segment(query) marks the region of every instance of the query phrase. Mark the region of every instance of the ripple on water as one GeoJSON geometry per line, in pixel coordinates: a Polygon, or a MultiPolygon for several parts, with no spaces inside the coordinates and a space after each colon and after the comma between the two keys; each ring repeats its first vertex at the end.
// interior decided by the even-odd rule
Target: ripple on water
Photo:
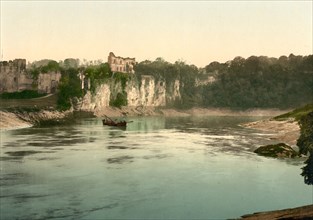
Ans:
{"type": "Polygon", "coordinates": [[[109,164],[119,164],[128,163],[135,162],[133,161],[134,157],[128,156],[118,156],[120,157],[108,158],[107,161],[109,164]]]}

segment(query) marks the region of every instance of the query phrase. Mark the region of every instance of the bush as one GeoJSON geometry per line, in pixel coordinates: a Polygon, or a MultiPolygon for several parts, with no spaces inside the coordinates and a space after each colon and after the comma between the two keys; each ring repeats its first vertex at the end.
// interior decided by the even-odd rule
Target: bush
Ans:
{"type": "Polygon", "coordinates": [[[127,106],[128,102],[127,104],[127,93],[125,92],[121,93],[118,93],[115,99],[110,100],[110,106],[112,106],[120,108],[122,106],[127,106]]]}
{"type": "Polygon", "coordinates": [[[77,69],[69,68],[71,69],[64,70],[62,71],[62,75],[61,80],[59,86],[59,90],[57,103],[59,111],[60,110],[66,110],[70,108],[71,106],[71,102],[72,98],[76,97],[78,98],[83,96],[83,91],[81,88],[81,82],[79,77],[78,76],[78,71],[77,69]]]}
{"type": "Polygon", "coordinates": [[[300,136],[298,140],[297,139],[297,144],[299,148],[299,153],[306,155],[310,152],[311,156],[313,153],[313,111],[309,113],[301,118],[299,122],[300,126],[300,136]]]}
{"type": "Polygon", "coordinates": [[[2,93],[0,96],[3,99],[28,99],[41,97],[47,95],[46,93],[38,93],[37,91],[31,90],[23,90],[25,91],[18,92],[6,93],[2,93]]]}

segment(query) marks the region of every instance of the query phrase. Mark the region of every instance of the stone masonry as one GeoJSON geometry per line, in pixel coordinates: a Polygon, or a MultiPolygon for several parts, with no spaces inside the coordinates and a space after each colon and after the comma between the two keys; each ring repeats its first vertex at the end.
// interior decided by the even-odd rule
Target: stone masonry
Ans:
{"type": "Polygon", "coordinates": [[[119,56],[115,56],[113,52],[110,52],[108,58],[108,62],[110,66],[112,72],[116,72],[131,73],[136,73],[134,72],[134,68],[135,62],[136,64],[135,58],[128,58],[130,57],[124,58],[119,56]]]}

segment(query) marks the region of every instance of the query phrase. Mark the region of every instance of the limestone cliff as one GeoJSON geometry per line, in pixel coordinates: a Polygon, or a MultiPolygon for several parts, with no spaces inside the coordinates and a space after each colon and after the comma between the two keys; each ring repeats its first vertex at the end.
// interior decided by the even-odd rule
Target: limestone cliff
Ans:
{"type": "Polygon", "coordinates": [[[146,107],[157,107],[166,106],[170,102],[174,101],[181,98],[179,87],[180,83],[178,79],[177,81],[166,86],[166,82],[161,80],[156,81],[154,77],[149,75],[145,75],[147,76],[142,76],[139,82],[134,78],[128,80],[124,89],[124,91],[121,82],[117,82],[112,79],[98,86],[94,94],[89,91],[87,91],[86,95],[80,100],[79,105],[79,109],[85,111],[92,111],[96,112],[110,105],[110,100],[115,98],[119,92],[120,93],[125,92],[127,95],[127,102],[129,107],[143,106],[146,107]]]}

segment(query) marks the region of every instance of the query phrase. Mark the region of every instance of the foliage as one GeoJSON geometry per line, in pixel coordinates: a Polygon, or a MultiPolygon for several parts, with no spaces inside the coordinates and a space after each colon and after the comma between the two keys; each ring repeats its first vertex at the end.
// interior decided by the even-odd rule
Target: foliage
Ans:
{"type": "Polygon", "coordinates": [[[130,79],[130,74],[127,73],[117,72],[113,74],[113,77],[116,83],[119,82],[121,82],[122,90],[125,91],[127,81],[130,79]]]}
{"type": "Polygon", "coordinates": [[[305,162],[306,166],[302,167],[302,171],[301,175],[304,176],[304,182],[309,185],[313,185],[313,111],[306,115],[301,118],[299,122],[300,126],[300,136],[298,140],[297,139],[297,144],[299,148],[299,152],[302,154],[310,154],[308,159],[305,162]]]}
{"type": "Polygon", "coordinates": [[[78,68],[79,66],[79,61],[80,63],[79,59],[69,58],[65,59],[64,61],[60,61],[60,66],[61,66],[66,69],[73,68],[78,68]]]}
{"type": "Polygon", "coordinates": [[[112,94],[111,92],[110,102],[109,105],[112,106],[120,108],[122,106],[127,106],[128,103],[127,98],[127,93],[125,90],[127,81],[132,77],[127,73],[117,72],[113,74],[114,82],[116,83],[121,82],[122,92],[117,93],[116,97],[114,98],[112,94]]]}
{"type": "Polygon", "coordinates": [[[81,82],[79,77],[78,76],[78,69],[70,68],[66,70],[62,70],[62,75],[61,80],[59,86],[58,98],[57,103],[59,111],[60,110],[66,110],[70,108],[71,106],[71,102],[72,98],[76,97],[78,98],[83,96],[83,92],[81,88],[81,82]]]}
{"type": "Polygon", "coordinates": [[[109,105],[112,106],[120,108],[122,106],[127,106],[128,102],[127,104],[127,93],[123,91],[122,93],[118,93],[115,99],[111,99],[109,105]]]}
{"type": "Polygon", "coordinates": [[[302,168],[302,172],[301,175],[304,176],[304,182],[309,185],[313,185],[313,154],[311,153],[309,157],[305,162],[306,165],[302,168]]]}
{"type": "Polygon", "coordinates": [[[7,93],[7,92],[0,94],[0,98],[5,99],[28,99],[41,97],[46,95],[46,93],[38,93],[37,91],[31,90],[23,90],[25,91],[17,92],[7,93]]]}
{"type": "Polygon", "coordinates": [[[40,71],[43,73],[47,73],[51,71],[60,71],[60,67],[58,62],[54,61],[50,61],[47,65],[43,66],[41,66],[40,71]]]}
{"type": "Polygon", "coordinates": [[[216,82],[199,87],[199,92],[202,93],[203,101],[202,105],[205,107],[211,106],[215,107],[248,108],[267,108],[271,107],[276,108],[286,108],[298,106],[313,100],[313,55],[307,56],[295,56],[291,54],[288,58],[284,56],[278,59],[261,56],[260,57],[252,56],[246,59],[240,57],[236,57],[231,61],[221,64],[217,62],[212,63],[205,68],[205,74],[211,74],[215,72],[216,82]]]}
{"type": "Polygon", "coordinates": [[[289,118],[293,118],[298,121],[304,116],[313,111],[313,103],[311,104],[305,105],[304,107],[298,108],[292,111],[285,114],[284,114],[274,117],[275,120],[284,120],[289,118]]]}
{"type": "Polygon", "coordinates": [[[46,65],[36,66],[39,64],[32,64],[32,66],[29,72],[31,75],[33,79],[37,80],[40,73],[47,73],[52,71],[57,72],[57,71],[61,71],[61,67],[60,67],[59,63],[53,60],[44,60],[44,61],[40,63],[47,63],[46,65]]]}
{"type": "Polygon", "coordinates": [[[180,101],[174,101],[173,103],[169,103],[169,105],[173,105],[174,107],[187,108],[191,107],[198,104],[196,93],[195,80],[198,73],[198,68],[193,65],[188,65],[181,61],[178,61],[173,64],[168,62],[161,58],[157,58],[156,60],[152,62],[147,60],[140,63],[135,66],[135,70],[137,77],[141,78],[142,75],[152,75],[155,79],[157,83],[160,79],[161,80],[166,82],[166,89],[169,94],[172,89],[171,87],[174,83],[176,79],[180,81],[180,89],[182,100],[180,101]]]}
{"type": "Polygon", "coordinates": [[[313,111],[302,117],[301,118],[299,122],[300,126],[300,136],[298,140],[297,139],[297,144],[299,148],[299,153],[306,155],[310,152],[311,156],[313,153],[313,111]]]}
{"type": "Polygon", "coordinates": [[[108,63],[104,63],[95,66],[93,65],[86,67],[86,69],[81,69],[85,71],[87,79],[91,80],[90,81],[90,89],[92,93],[95,93],[97,87],[104,82],[105,82],[105,80],[113,76],[108,63]]]}

